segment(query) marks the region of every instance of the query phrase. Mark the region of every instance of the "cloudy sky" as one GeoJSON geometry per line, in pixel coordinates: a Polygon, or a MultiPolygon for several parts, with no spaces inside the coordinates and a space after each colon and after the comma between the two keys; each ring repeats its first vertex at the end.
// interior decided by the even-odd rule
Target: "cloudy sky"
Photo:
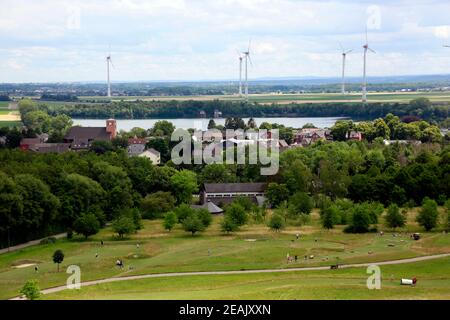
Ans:
{"type": "Polygon", "coordinates": [[[238,70],[237,50],[246,50],[250,37],[253,65],[249,70],[250,78],[273,77],[337,76],[340,71],[340,42],[346,48],[355,50],[348,56],[348,75],[360,76],[362,72],[362,46],[365,40],[364,28],[368,27],[369,44],[377,52],[369,56],[368,73],[372,76],[450,73],[450,50],[442,47],[446,43],[450,44],[450,4],[449,0],[365,1],[238,0],[66,0],[0,0],[0,82],[100,81],[107,75],[105,58],[110,49],[114,66],[111,77],[116,81],[162,80],[208,80],[237,78],[238,70]]]}

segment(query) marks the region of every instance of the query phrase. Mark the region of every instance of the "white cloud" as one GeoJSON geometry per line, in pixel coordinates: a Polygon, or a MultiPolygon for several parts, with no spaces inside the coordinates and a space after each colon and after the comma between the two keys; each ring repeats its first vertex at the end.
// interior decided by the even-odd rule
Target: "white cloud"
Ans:
{"type": "Polygon", "coordinates": [[[273,76],[334,76],[340,72],[340,41],[345,48],[354,49],[348,60],[348,76],[360,76],[362,67],[362,45],[365,40],[364,29],[367,21],[380,21],[380,29],[369,29],[369,43],[378,53],[369,57],[369,74],[378,75],[446,72],[450,54],[442,48],[442,41],[450,37],[448,18],[450,3],[446,1],[376,1],[379,8],[375,11],[371,1],[323,0],[319,1],[287,0],[217,0],[213,1],[195,0],[58,0],[3,0],[0,15],[0,82],[17,81],[53,81],[100,80],[105,77],[105,58],[110,46],[116,68],[112,73],[114,80],[223,79],[236,78],[238,62],[236,50],[244,51],[251,37],[253,65],[250,70],[250,78],[273,76]]]}

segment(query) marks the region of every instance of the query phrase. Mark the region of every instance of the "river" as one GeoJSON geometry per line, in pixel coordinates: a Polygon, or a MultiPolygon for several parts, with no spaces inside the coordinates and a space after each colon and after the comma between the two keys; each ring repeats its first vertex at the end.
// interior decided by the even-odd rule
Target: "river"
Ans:
{"type": "MultiPolygon", "coordinates": [[[[195,128],[206,130],[208,125],[209,119],[196,118],[190,119],[179,119],[121,119],[117,120],[117,126],[118,130],[123,130],[128,131],[135,127],[147,129],[151,128],[155,122],[162,120],[166,120],[171,122],[178,128],[186,129],[195,128]]],[[[274,118],[254,118],[258,126],[263,122],[275,123],[284,125],[287,127],[300,128],[307,123],[311,123],[319,128],[329,128],[333,126],[336,121],[344,118],[328,117],[316,117],[312,118],[302,117],[276,117],[274,118]]],[[[97,119],[73,119],[74,125],[80,125],[86,127],[104,127],[106,119],[105,120],[97,119]]],[[[217,125],[224,125],[225,122],[225,118],[214,119],[217,125]]],[[[242,118],[247,124],[248,118],[242,118]]]]}

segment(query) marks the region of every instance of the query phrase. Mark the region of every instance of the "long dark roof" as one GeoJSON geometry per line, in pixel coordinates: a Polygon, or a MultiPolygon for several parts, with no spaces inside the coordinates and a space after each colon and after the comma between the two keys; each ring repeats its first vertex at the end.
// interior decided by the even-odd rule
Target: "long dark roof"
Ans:
{"type": "Polygon", "coordinates": [[[244,192],[265,192],[267,184],[265,183],[204,183],[204,190],[208,193],[223,193],[244,192]]]}
{"type": "Polygon", "coordinates": [[[89,127],[73,126],[75,127],[71,127],[65,137],[65,139],[70,140],[84,140],[91,139],[108,140],[110,139],[110,135],[111,134],[106,131],[106,127],[89,127]]]}

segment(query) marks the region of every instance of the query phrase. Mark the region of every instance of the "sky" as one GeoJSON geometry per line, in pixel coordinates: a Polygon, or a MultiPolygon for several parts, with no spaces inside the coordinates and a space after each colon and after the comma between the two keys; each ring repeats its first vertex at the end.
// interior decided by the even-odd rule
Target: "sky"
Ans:
{"type": "Polygon", "coordinates": [[[277,0],[76,0],[0,0],[0,82],[49,82],[104,81],[106,77],[106,56],[110,51],[114,67],[110,73],[113,81],[219,80],[236,80],[239,69],[238,52],[246,50],[251,39],[251,54],[252,64],[249,68],[249,79],[288,77],[339,77],[341,70],[341,47],[354,50],[348,55],[346,73],[350,76],[361,76],[366,27],[370,46],[376,53],[368,54],[368,76],[436,74],[450,74],[450,48],[444,48],[443,44],[450,44],[450,0],[373,1],[277,0]]]}

